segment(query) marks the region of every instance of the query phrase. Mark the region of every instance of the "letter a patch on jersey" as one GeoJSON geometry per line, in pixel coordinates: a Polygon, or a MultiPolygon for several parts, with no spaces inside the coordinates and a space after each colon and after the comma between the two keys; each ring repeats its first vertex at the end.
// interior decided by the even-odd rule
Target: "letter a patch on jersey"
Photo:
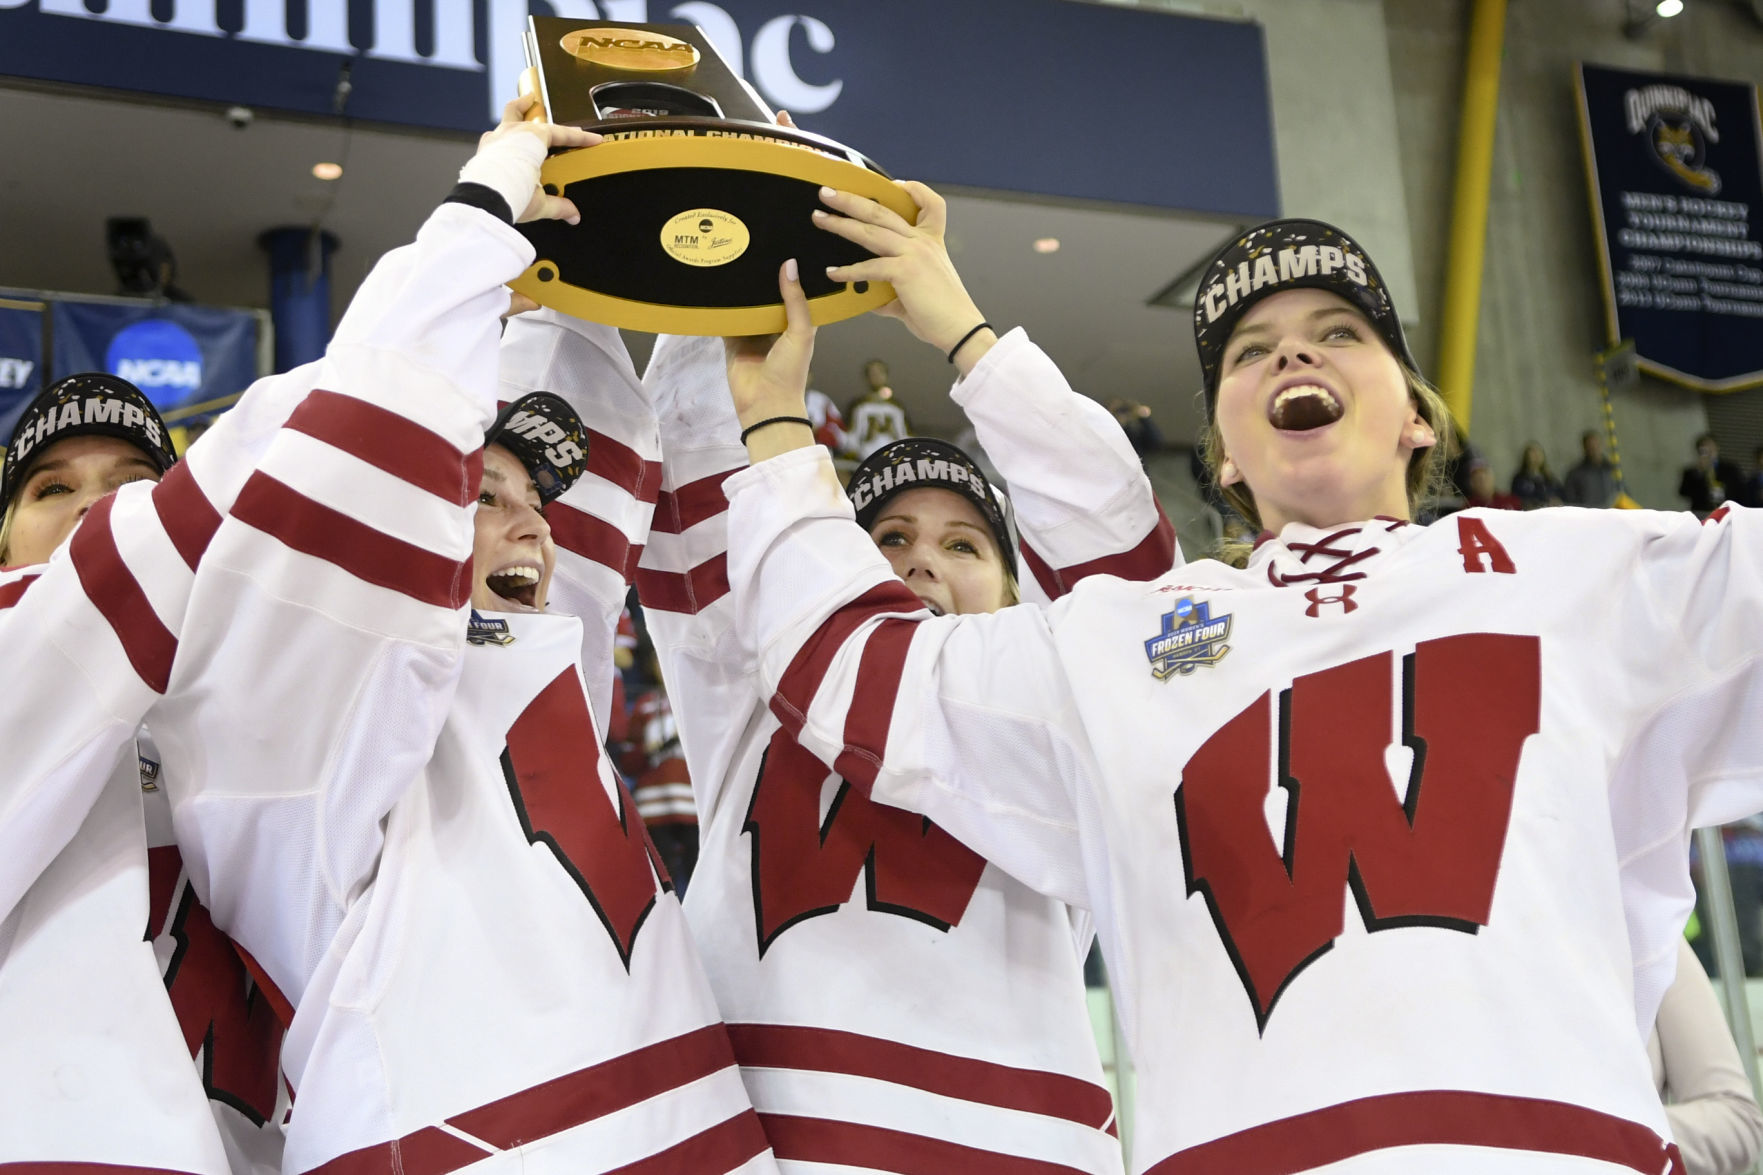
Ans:
{"type": "Polygon", "coordinates": [[[1532,636],[1465,634],[1422,643],[1401,662],[1402,731],[1390,730],[1396,672],[1388,651],[1300,677],[1278,698],[1276,731],[1272,697],[1266,693],[1215,732],[1186,764],[1175,800],[1188,895],[1201,895],[1249,998],[1262,1033],[1276,1003],[1301,970],[1328,952],[1343,929],[1343,887],[1352,892],[1368,932],[1429,925],[1474,934],[1489,918],[1503,853],[1522,746],[1540,724],[1540,643],[1532,636]],[[1286,792],[1283,845],[1275,845],[1265,809],[1272,780],[1286,792]],[[1399,791],[1384,755],[1398,735],[1413,757],[1405,787],[1399,791]]]}
{"type": "Polygon", "coordinates": [[[616,805],[601,780],[602,756],[584,693],[574,669],[566,669],[534,699],[509,730],[502,762],[512,801],[529,842],[547,846],[593,907],[608,932],[628,972],[636,936],[662,890],[672,888],[667,873],[621,780],[616,782],[616,805]]]}
{"type": "Polygon", "coordinates": [[[867,909],[911,918],[945,931],[959,923],[978,885],[986,861],[923,817],[871,801],[843,779],[824,819],[820,813],[820,790],[832,771],[780,728],[773,736],[761,764],[743,831],[752,837],[752,868],[755,915],[761,956],[782,932],[802,920],[831,913],[850,900],[859,875],[867,877],[867,909]]]}

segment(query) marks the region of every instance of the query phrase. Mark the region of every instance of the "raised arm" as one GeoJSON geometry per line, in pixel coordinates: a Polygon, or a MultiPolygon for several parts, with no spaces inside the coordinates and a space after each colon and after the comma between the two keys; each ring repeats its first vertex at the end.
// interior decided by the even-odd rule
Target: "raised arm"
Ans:
{"type": "Polygon", "coordinates": [[[587,473],[545,511],[557,551],[550,610],[580,617],[583,631],[582,665],[587,676],[594,716],[600,730],[608,729],[613,673],[612,648],[619,617],[646,541],[663,482],[655,415],[617,329],[543,309],[510,319],[503,336],[500,359],[501,399],[506,402],[540,389],[564,397],[578,413],[589,430],[587,473]]]}
{"type": "Polygon", "coordinates": [[[504,283],[530,264],[531,248],[512,226],[513,214],[573,215],[573,207],[537,192],[537,171],[548,145],[586,143],[591,137],[561,128],[519,125],[514,107],[462,173],[462,183],[421,229],[415,243],[384,258],[357,295],[316,373],[316,385],[277,429],[214,534],[191,591],[190,614],[166,698],[151,718],[164,759],[176,830],[192,882],[218,924],[248,950],[293,1003],[352,903],[373,876],[384,835],[382,819],[428,760],[457,680],[471,583],[472,516],[481,470],[482,434],[494,415],[500,317],[510,304],[504,283]]]}
{"type": "MultiPolygon", "coordinates": [[[[1077,831],[1096,770],[1052,636],[1053,613],[1037,608],[1011,608],[992,615],[931,618],[855,520],[828,458],[805,425],[784,422],[749,432],[750,467],[723,482],[730,503],[728,567],[737,633],[755,660],[760,688],[771,709],[803,746],[875,799],[922,813],[975,851],[1032,887],[1075,906],[1087,906],[1077,831]]],[[[728,382],[743,427],[800,412],[814,333],[792,263],[781,279],[790,327],[779,339],[731,341],[728,382]]]]}

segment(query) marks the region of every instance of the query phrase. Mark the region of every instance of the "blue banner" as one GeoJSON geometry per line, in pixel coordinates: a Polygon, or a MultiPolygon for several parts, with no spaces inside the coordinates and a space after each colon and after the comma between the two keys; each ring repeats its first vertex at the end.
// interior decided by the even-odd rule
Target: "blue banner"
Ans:
{"type": "Polygon", "coordinates": [[[103,370],[129,380],[142,390],[162,412],[242,392],[257,376],[257,321],[251,312],[176,304],[136,306],[56,301],[51,308],[54,371],[57,377],[81,371],[103,370]]]}
{"type": "Polygon", "coordinates": [[[1632,337],[1641,369],[1701,391],[1726,392],[1763,384],[1763,124],[1756,85],[1582,65],[1579,80],[1581,117],[1603,273],[1609,343],[1632,337]]]}
{"type": "Polygon", "coordinates": [[[10,439],[18,417],[30,400],[40,392],[43,385],[43,317],[41,304],[0,299],[0,448],[10,439]]]}
{"type": "Polygon", "coordinates": [[[850,144],[902,178],[1062,198],[1194,211],[1247,221],[1279,214],[1265,45],[1259,25],[1072,0],[900,0],[869,4],[847,0],[704,0],[254,0],[109,0],[102,13],[88,12],[86,0],[0,0],[0,74],[326,116],[336,113],[342,69],[348,67],[345,111],[351,118],[475,134],[491,124],[525,64],[521,40],[528,12],[579,19],[696,24],[774,107],[791,110],[800,125],[850,144]]]}

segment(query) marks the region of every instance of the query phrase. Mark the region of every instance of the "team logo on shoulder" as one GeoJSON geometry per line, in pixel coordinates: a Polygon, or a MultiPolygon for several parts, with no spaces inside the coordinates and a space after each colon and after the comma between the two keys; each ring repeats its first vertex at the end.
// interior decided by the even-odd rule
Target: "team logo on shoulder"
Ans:
{"type": "Polygon", "coordinates": [[[138,756],[140,780],[143,792],[155,792],[159,790],[157,782],[161,764],[144,756],[138,756]]]}
{"type": "Polygon", "coordinates": [[[1216,617],[1211,615],[1209,603],[1184,596],[1162,618],[1160,632],[1143,643],[1154,677],[1161,681],[1177,674],[1188,676],[1198,667],[1216,665],[1231,649],[1226,642],[1231,632],[1232,616],[1228,614],[1216,617]]]}
{"type": "Polygon", "coordinates": [[[512,644],[516,639],[510,632],[508,623],[504,620],[485,618],[473,608],[470,618],[466,640],[472,645],[485,646],[489,645],[504,646],[512,644]]]}

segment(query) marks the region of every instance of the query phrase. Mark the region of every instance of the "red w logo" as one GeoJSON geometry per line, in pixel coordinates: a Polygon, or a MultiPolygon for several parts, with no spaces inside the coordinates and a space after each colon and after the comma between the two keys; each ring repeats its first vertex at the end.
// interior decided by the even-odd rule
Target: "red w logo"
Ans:
{"type": "Polygon", "coordinates": [[[573,669],[566,669],[530,703],[508,732],[502,763],[513,804],[529,843],[545,843],[588,900],[608,932],[628,972],[636,936],[661,891],[672,887],[632,800],[620,780],[613,776],[618,801],[616,809],[598,773],[610,770],[597,743],[586,697],[573,669]]]}
{"type": "Polygon", "coordinates": [[[1421,643],[1403,662],[1403,742],[1413,753],[1405,790],[1395,790],[1384,753],[1392,743],[1392,654],[1384,653],[1297,678],[1279,697],[1277,744],[1270,728],[1270,697],[1266,693],[1214,734],[1187,763],[1175,799],[1188,894],[1202,894],[1264,1030],[1274,1004],[1299,971],[1328,951],[1343,928],[1342,886],[1350,887],[1368,931],[1426,925],[1474,933],[1487,922],[1502,856],[1522,745],[1540,727],[1539,641],[1525,636],[1469,634],[1421,643]],[[1286,793],[1283,851],[1270,843],[1266,810],[1270,748],[1278,746],[1278,784],[1286,793]]]}
{"type": "Polygon", "coordinates": [[[150,909],[149,938],[156,937],[164,926],[175,896],[179,899],[169,933],[175,945],[163,976],[168,995],[192,1057],[202,1054],[202,1083],[209,1098],[232,1106],[254,1124],[263,1126],[276,1107],[283,1028],[263,990],[249,982],[247,969],[230,940],[216,926],[187,883],[180,885],[182,866],[177,848],[166,846],[149,849],[150,909]]]}
{"type": "Polygon", "coordinates": [[[873,802],[843,780],[823,821],[819,811],[820,788],[832,772],[780,728],[773,736],[763,758],[743,830],[753,837],[753,890],[761,956],[781,932],[803,919],[831,913],[850,899],[859,874],[867,874],[867,908],[919,920],[945,931],[960,922],[985,867],[984,860],[923,817],[873,802]]]}

